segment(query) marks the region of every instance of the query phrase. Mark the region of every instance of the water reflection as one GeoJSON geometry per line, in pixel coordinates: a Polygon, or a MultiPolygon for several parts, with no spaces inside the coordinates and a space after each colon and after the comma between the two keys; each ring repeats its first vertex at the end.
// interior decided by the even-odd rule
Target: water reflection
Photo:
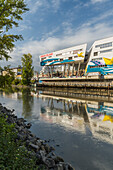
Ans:
{"type": "Polygon", "coordinates": [[[32,116],[32,110],[34,106],[34,99],[31,95],[31,93],[30,89],[22,89],[22,94],[23,106],[23,110],[22,114],[24,117],[25,118],[30,118],[28,117],[32,116]]]}
{"type": "Polygon", "coordinates": [[[60,96],[59,93],[54,95],[51,91],[44,91],[38,96],[44,100],[46,104],[44,106],[42,105],[40,113],[40,117],[45,121],[49,122],[50,123],[54,123],[64,127],[69,131],[69,130],[78,131],[85,134],[89,134],[96,138],[112,143],[113,143],[113,103],[111,102],[101,102],[97,100],[93,101],[87,100],[87,98],[83,100],[84,99],[80,100],[76,98],[65,97],[60,96]]]}
{"type": "MultiPolygon", "coordinates": [[[[0,96],[2,96],[6,98],[10,98],[14,100],[22,101],[22,113],[21,115],[25,118],[27,119],[28,118],[32,116],[32,112],[34,105],[34,99],[32,95],[31,94],[31,90],[27,88],[28,89],[18,89],[18,90],[14,88],[13,90],[12,88],[10,92],[8,92],[0,91],[0,96]]],[[[18,105],[19,107],[19,102],[18,105]]]]}
{"type": "Polygon", "coordinates": [[[8,92],[0,91],[0,96],[2,96],[6,98],[17,99],[21,99],[22,97],[22,92],[20,91],[17,92],[15,91],[8,92]]]}
{"type": "Polygon", "coordinates": [[[22,116],[27,119],[29,119],[33,121],[39,120],[39,119],[47,122],[51,124],[56,124],[65,128],[65,130],[69,131],[70,130],[74,132],[76,131],[84,134],[89,135],[103,141],[106,141],[113,144],[113,99],[101,96],[96,96],[93,100],[93,96],[88,94],[89,95],[82,95],[84,94],[79,95],[75,91],[68,93],[70,92],[64,91],[48,91],[50,90],[40,91],[36,90],[30,91],[30,89],[22,89],[21,91],[17,91],[12,93],[0,92],[0,95],[4,97],[10,98],[15,100],[22,101],[22,116]],[[39,116],[34,108],[34,96],[41,99],[41,103],[38,107],[40,108],[40,118],[39,116]]]}
{"type": "Polygon", "coordinates": [[[102,169],[113,170],[113,163],[112,159],[113,155],[113,94],[108,96],[104,91],[99,94],[99,92],[94,92],[88,91],[84,93],[82,90],[68,89],[50,89],[45,89],[42,91],[36,90],[31,91],[27,89],[9,93],[0,92],[0,99],[2,103],[5,103],[5,106],[12,109],[15,108],[15,114],[19,117],[25,117],[28,121],[32,122],[31,131],[38,137],[45,140],[49,141],[49,144],[55,147],[55,151],[59,156],[63,157],[65,161],[70,163],[78,170],[93,170],[97,169],[104,170],[102,169]],[[95,95],[98,93],[99,96],[95,95]]]}

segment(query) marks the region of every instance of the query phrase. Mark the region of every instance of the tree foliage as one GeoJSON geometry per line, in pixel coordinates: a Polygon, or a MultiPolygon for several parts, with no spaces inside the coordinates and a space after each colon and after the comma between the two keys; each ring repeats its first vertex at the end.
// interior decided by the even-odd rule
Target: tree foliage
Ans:
{"type": "Polygon", "coordinates": [[[1,72],[0,77],[0,88],[7,88],[11,87],[11,85],[15,78],[14,72],[10,69],[10,65],[6,66],[5,65],[4,70],[1,66],[0,69],[1,72]],[[2,75],[2,71],[6,71],[6,74],[4,76],[2,75]]]}
{"type": "Polygon", "coordinates": [[[15,26],[18,27],[18,21],[21,20],[22,20],[22,16],[20,16],[28,10],[24,1],[25,0],[0,0],[0,59],[1,61],[4,57],[7,61],[9,57],[10,58],[11,58],[8,53],[12,51],[14,47],[14,42],[18,40],[22,40],[23,39],[22,35],[16,35],[10,34],[8,33],[9,29],[12,29],[14,25],[15,26]]]}
{"type": "Polygon", "coordinates": [[[33,77],[33,69],[34,69],[32,65],[32,56],[29,52],[28,54],[24,54],[22,58],[21,57],[22,64],[22,68],[23,66],[22,71],[22,84],[26,85],[30,85],[31,78],[33,77]]]}
{"type": "Polygon", "coordinates": [[[16,170],[25,169],[23,170],[32,169],[30,170],[34,169],[34,170],[38,169],[38,166],[36,164],[36,157],[31,153],[33,152],[28,151],[28,149],[21,143],[22,142],[16,139],[18,139],[17,134],[17,132],[15,132],[15,124],[9,124],[7,120],[8,116],[4,114],[0,114],[0,170],[16,170]]]}

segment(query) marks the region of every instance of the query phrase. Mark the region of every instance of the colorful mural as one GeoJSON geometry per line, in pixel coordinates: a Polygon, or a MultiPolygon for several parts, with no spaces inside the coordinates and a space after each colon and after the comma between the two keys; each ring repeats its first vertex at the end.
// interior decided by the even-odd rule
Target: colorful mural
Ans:
{"type": "Polygon", "coordinates": [[[113,56],[112,59],[110,59],[103,57],[104,60],[106,65],[113,65],[113,56]]]}
{"type": "Polygon", "coordinates": [[[102,61],[96,60],[95,61],[91,60],[88,65],[85,71],[85,73],[89,73],[98,72],[102,75],[113,74],[113,57],[112,59],[104,58],[104,56],[102,61]]]}
{"type": "Polygon", "coordinates": [[[100,106],[95,105],[95,107],[90,105],[87,105],[86,109],[88,114],[92,116],[89,117],[92,119],[97,119],[103,121],[108,121],[113,122],[113,107],[103,106],[105,105],[98,105],[100,106]]]}
{"type": "Polygon", "coordinates": [[[40,65],[43,66],[48,65],[49,66],[50,65],[61,64],[73,62],[79,60],[83,59],[81,60],[83,60],[84,57],[83,52],[78,53],[75,55],[77,55],[76,58],[69,60],[71,59],[65,59],[64,57],[63,61],[60,61],[61,58],[49,58],[44,60],[40,62],[40,65]]]}
{"type": "Polygon", "coordinates": [[[47,62],[52,62],[56,60],[57,62],[58,60],[58,58],[50,58],[52,59],[49,58],[47,59],[46,59],[42,61],[41,61],[40,65],[43,66],[47,65],[47,62]]]}
{"type": "Polygon", "coordinates": [[[83,52],[82,51],[79,55],[79,52],[78,55],[77,53],[78,57],[83,57],[84,58],[83,52]]]}

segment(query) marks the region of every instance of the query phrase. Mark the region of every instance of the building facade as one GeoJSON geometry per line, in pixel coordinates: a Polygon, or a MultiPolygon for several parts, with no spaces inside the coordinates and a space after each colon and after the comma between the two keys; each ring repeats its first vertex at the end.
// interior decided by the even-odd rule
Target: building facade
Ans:
{"type": "Polygon", "coordinates": [[[94,42],[92,46],[90,51],[90,55],[88,63],[86,69],[86,73],[91,74],[95,73],[96,74],[101,73],[102,75],[113,74],[113,37],[109,37],[111,38],[108,38],[100,40],[94,42]]]}
{"type": "Polygon", "coordinates": [[[16,79],[21,79],[22,71],[22,67],[17,67],[13,68],[10,68],[10,69],[2,71],[2,75],[5,76],[5,75],[10,73],[9,72],[8,70],[12,71],[13,72],[16,79]]]}
{"type": "Polygon", "coordinates": [[[61,50],[39,56],[40,58],[40,64],[42,67],[42,69],[40,73],[40,77],[67,77],[72,76],[70,77],[77,76],[86,76],[100,75],[100,74],[104,75],[113,74],[113,37],[109,37],[111,38],[108,38],[100,40],[94,42],[89,51],[89,52],[86,51],[87,45],[88,44],[84,44],[61,50]]]}
{"type": "Polygon", "coordinates": [[[44,77],[51,77],[55,76],[57,77],[61,76],[63,77],[67,76],[74,75],[74,71],[76,70],[76,71],[80,68],[80,64],[84,63],[84,59],[86,54],[86,50],[87,44],[81,44],[83,45],[76,46],[69,48],[61,50],[47,54],[41,55],[40,58],[40,65],[44,67],[42,68],[41,72],[41,76],[44,77]]]}

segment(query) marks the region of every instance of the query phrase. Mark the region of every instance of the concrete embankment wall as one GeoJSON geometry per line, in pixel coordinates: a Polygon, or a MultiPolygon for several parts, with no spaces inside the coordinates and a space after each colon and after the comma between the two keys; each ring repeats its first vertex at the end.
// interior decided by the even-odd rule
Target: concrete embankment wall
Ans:
{"type": "Polygon", "coordinates": [[[106,83],[102,82],[45,82],[43,83],[39,86],[48,87],[46,86],[51,87],[70,87],[81,88],[79,87],[83,88],[87,88],[85,87],[90,88],[113,88],[113,84],[109,82],[104,82],[106,83]]]}
{"type": "Polygon", "coordinates": [[[86,77],[70,78],[44,78],[40,79],[42,80],[42,83],[41,84],[37,84],[37,86],[48,87],[68,87],[83,88],[102,88],[113,89],[113,76],[106,76],[103,78],[97,76],[90,78],[89,76],[88,78],[86,77]]]}

